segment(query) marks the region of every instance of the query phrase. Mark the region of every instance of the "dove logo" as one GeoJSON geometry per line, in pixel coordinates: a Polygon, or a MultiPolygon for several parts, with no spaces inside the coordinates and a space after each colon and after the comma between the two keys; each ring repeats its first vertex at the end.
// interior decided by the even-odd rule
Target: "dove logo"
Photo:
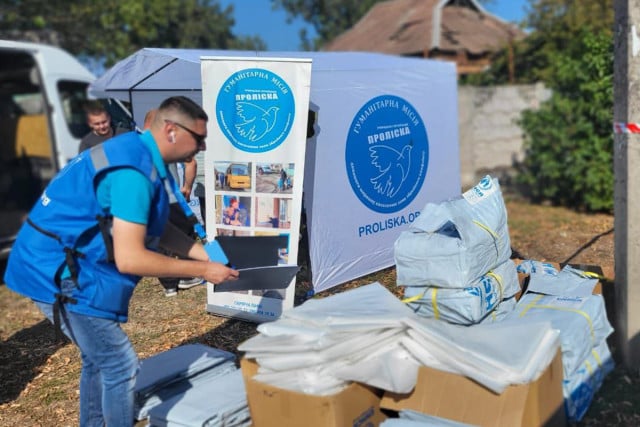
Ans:
{"type": "Polygon", "coordinates": [[[284,80],[273,72],[263,69],[246,69],[235,73],[226,80],[218,94],[216,104],[216,114],[221,130],[234,147],[246,152],[258,153],[270,151],[279,146],[288,136],[292,126],[295,113],[295,105],[293,95],[290,88],[284,80]]]}
{"type": "Polygon", "coordinates": [[[370,100],[359,110],[352,122],[346,144],[346,167],[351,187],[362,203],[372,210],[381,213],[394,213],[406,207],[418,194],[424,182],[428,166],[429,150],[426,128],[420,116],[413,106],[402,98],[392,95],[383,95],[370,100]]]}

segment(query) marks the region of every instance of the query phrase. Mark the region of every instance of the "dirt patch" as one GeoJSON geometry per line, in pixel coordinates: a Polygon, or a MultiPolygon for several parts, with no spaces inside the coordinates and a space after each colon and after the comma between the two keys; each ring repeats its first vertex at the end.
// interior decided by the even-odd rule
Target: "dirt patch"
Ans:
{"type": "MultiPolygon", "coordinates": [[[[79,355],[75,347],[67,343],[55,342],[53,329],[31,302],[0,285],[0,426],[72,426],[78,424],[78,388],[80,369],[79,355]]],[[[255,334],[255,324],[210,315],[206,311],[206,288],[202,286],[179,292],[176,297],[166,298],[156,279],[146,279],[136,288],[130,310],[130,322],[124,325],[140,357],[144,358],[181,344],[200,343],[237,353],[237,345],[255,334]]],[[[593,215],[581,214],[562,208],[531,205],[520,200],[507,198],[512,247],[524,258],[602,266],[613,275],[613,216],[601,214],[593,215]]],[[[630,373],[618,367],[606,380],[581,426],[619,426],[640,425],[640,384],[638,372],[630,373]]],[[[320,297],[378,280],[398,295],[398,290],[395,286],[395,270],[391,268],[340,286],[316,296],[320,297]]],[[[302,303],[310,286],[301,275],[296,290],[296,302],[302,303]]]]}

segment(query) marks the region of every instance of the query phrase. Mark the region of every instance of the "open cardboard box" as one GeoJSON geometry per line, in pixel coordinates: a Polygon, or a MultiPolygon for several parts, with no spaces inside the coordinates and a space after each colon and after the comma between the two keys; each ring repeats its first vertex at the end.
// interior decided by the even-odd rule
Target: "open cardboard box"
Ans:
{"type": "Polygon", "coordinates": [[[353,383],[339,393],[327,396],[314,396],[283,389],[253,380],[252,377],[257,373],[258,365],[255,360],[243,358],[241,362],[241,368],[247,394],[248,403],[254,427],[282,427],[287,426],[328,427],[351,426],[355,427],[378,426],[386,417],[380,410],[380,402],[382,391],[357,383],[353,383]]]}
{"type": "Polygon", "coordinates": [[[535,381],[529,384],[509,386],[502,394],[496,394],[481,385],[466,377],[422,366],[419,370],[417,384],[412,393],[404,394],[385,392],[380,404],[382,408],[397,411],[408,409],[477,426],[499,427],[566,426],[562,389],[563,371],[560,350],[556,356],[542,375],[535,381]]]}

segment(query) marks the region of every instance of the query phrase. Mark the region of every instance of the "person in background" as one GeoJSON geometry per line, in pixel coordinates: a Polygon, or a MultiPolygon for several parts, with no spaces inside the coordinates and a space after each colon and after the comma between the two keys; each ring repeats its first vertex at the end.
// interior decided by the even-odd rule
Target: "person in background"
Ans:
{"type": "Polygon", "coordinates": [[[279,190],[282,192],[287,188],[287,180],[288,176],[283,166],[280,172],[280,177],[278,183],[279,190]]]}
{"type": "Polygon", "coordinates": [[[79,153],[85,150],[101,143],[114,136],[127,132],[129,130],[122,128],[116,128],[111,122],[111,116],[100,101],[97,100],[91,101],[85,106],[85,111],[87,119],[87,123],[91,130],[82,139],[79,146],[79,153]]]}
{"type": "Polygon", "coordinates": [[[139,367],[137,355],[121,324],[127,321],[129,304],[135,287],[142,277],[180,277],[195,275],[213,283],[236,279],[239,272],[222,264],[210,261],[205,248],[167,221],[169,214],[168,173],[165,165],[192,158],[197,152],[205,149],[207,115],[201,107],[186,97],[170,97],[162,102],[149,129],[143,133],[129,132],[83,152],[72,160],[53,178],[32,209],[18,234],[7,262],[4,279],[8,288],[33,300],[46,317],[79,348],[81,358],[79,426],[131,427],[134,420],[134,387],[139,367]],[[160,247],[182,255],[185,259],[174,258],[157,252],[160,247]]]}
{"type": "MultiPolygon", "coordinates": [[[[181,183],[180,187],[180,191],[188,203],[190,197],[197,172],[197,163],[194,156],[190,159],[185,159],[183,168],[184,174],[182,178],[178,172],[177,163],[172,163],[167,166],[176,183],[181,183]]],[[[167,297],[176,296],[178,289],[188,289],[203,283],[203,279],[199,277],[186,277],[182,278],[158,278],[161,284],[167,297]]],[[[185,213],[177,202],[170,204],[169,211],[169,222],[181,230],[181,231],[195,240],[197,236],[194,230],[193,225],[187,218],[185,213]]],[[[149,129],[157,111],[155,108],[147,112],[144,119],[143,130],[149,129]]],[[[174,256],[171,252],[167,252],[167,255],[174,256]]]]}
{"type": "Polygon", "coordinates": [[[239,214],[240,212],[238,198],[232,197],[229,201],[229,205],[224,209],[223,216],[223,223],[227,225],[241,226],[242,224],[239,218],[239,214]]]}

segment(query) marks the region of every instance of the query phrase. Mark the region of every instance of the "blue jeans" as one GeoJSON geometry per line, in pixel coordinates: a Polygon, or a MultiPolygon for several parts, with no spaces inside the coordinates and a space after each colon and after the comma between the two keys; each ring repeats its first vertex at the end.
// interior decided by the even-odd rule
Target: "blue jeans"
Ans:
{"type": "MultiPolygon", "coordinates": [[[[80,409],[79,424],[83,427],[103,426],[116,427],[132,427],[134,420],[134,386],[139,367],[137,355],[125,332],[121,328],[119,322],[73,313],[61,308],[60,319],[62,331],[81,351],[82,368],[80,382],[80,409]]],[[[39,302],[35,303],[53,324],[53,305],[39,302]]],[[[70,289],[75,285],[69,280],[62,280],[63,293],[70,295],[70,289]]]]}

